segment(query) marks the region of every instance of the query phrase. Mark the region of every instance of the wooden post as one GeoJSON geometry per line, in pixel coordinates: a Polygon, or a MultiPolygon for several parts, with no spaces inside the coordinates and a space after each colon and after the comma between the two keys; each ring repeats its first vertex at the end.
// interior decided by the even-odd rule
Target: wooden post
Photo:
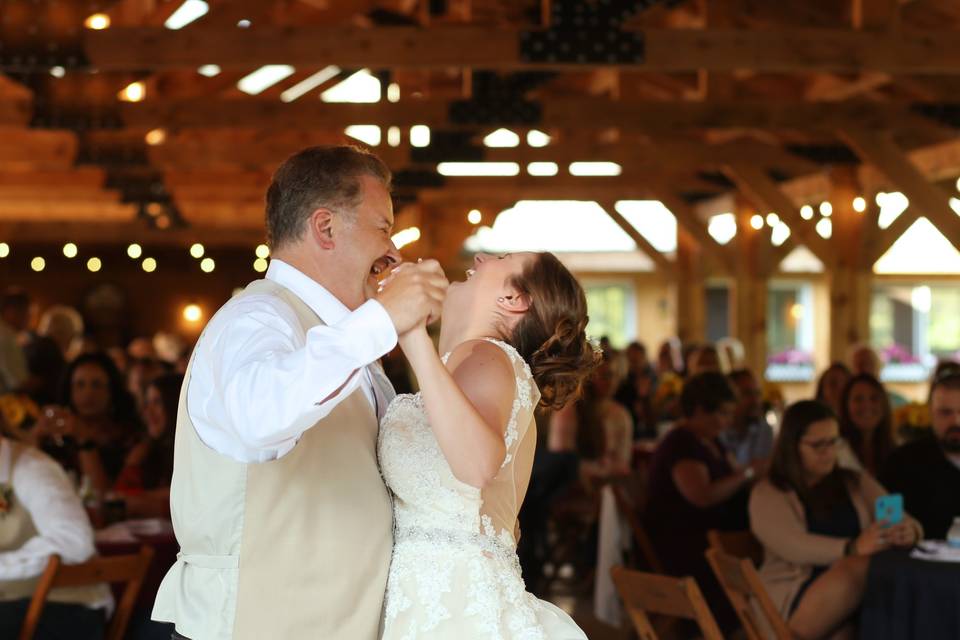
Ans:
{"type": "Polygon", "coordinates": [[[767,348],[767,326],[768,272],[765,266],[765,255],[769,254],[770,230],[765,226],[758,231],[751,226],[751,218],[758,212],[738,197],[735,213],[738,227],[736,239],[737,260],[733,292],[733,318],[734,336],[742,342],[745,352],[745,364],[761,379],[766,370],[767,348]]]}
{"type": "Polygon", "coordinates": [[[850,346],[869,339],[869,313],[871,300],[872,268],[869,258],[870,248],[863,240],[871,235],[866,232],[869,219],[868,214],[854,210],[854,198],[863,197],[870,206],[874,206],[872,194],[863,194],[856,170],[852,167],[836,167],[831,172],[832,190],[830,200],[833,207],[833,231],[831,242],[835,259],[827,265],[830,306],[830,356],[832,361],[845,361],[850,346]]]}
{"type": "Polygon", "coordinates": [[[702,248],[690,234],[678,226],[678,241],[677,254],[674,269],[674,276],[676,295],[676,333],[682,342],[703,342],[706,337],[706,304],[705,277],[702,248]]]}

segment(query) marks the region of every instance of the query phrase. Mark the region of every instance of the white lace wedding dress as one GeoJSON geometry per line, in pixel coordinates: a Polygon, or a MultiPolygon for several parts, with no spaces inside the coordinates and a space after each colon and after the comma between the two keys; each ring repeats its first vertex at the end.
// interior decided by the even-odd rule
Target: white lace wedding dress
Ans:
{"type": "Polygon", "coordinates": [[[516,388],[511,417],[505,433],[507,456],[495,480],[482,490],[456,480],[431,430],[420,395],[399,395],[392,401],[381,424],[378,450],[383,477],[394,495],[395,541],[385,600],[383,640],[586,640],[586,636],[562,610],[526,592],[516,554],[517,515],[528,485],[536,443],[533,413],[540,395],[525,362],[510,345],[490,339],[508,354],[515,370],[516,388]]]}

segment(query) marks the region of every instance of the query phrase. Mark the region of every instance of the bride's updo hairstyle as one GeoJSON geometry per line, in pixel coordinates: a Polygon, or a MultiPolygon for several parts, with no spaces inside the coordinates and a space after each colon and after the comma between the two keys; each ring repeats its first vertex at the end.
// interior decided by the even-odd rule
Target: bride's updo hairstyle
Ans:
{"type": "Polygon", "coordinates": [[[557,409],[579,396],[582,384],[590,375],[599,362],[600,357],[586,337],[585,330],[588,320],[585,294],[579,283],[554,254],[540,252],[511,283],[514,287],[529,299],[529,308],[513,329],[508,340],[528,364],[541,394],[541,406],[557,409]]]}

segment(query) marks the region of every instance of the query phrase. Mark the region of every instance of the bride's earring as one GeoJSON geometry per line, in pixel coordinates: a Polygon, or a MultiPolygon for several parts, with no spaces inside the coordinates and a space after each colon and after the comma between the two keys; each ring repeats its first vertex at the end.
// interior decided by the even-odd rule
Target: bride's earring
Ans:
{"type": "Polygon", "coordinates": [[[514,296],[506,296],[504,297],[502,296],[497,298],[497,299],[499,303],[503,303],[508,300],[512,300],[514,296]]]}

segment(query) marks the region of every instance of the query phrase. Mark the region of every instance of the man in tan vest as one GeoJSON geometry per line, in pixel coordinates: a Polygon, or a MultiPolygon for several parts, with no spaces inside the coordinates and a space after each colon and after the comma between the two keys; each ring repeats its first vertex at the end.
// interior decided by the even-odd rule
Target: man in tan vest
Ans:
{"type": "Polygon", "coordinates": [[[392,507],[375,457],[378,423],[394,393],[376,361],[395,347],[398,335],[439,316],[448,281],[434,261],[398,266],[388,286],[378,291],[378,277],[401,259],[391,240],[393,222],[389,170],[372,154],[347,146],[308,148],[289,158],[277,171],[266,195],[266,223],[273,260],[266,275],[224,305],[209,322],[197,344],[185,377],[178,415],[171,499],[173,523],[182,551],[160,588],[153,613],[153,619],[175,623],[175,637],[195,640],[246,639],[313,639],[374,640],[378,637],[383,597],[392,548],[392,507]]]}

